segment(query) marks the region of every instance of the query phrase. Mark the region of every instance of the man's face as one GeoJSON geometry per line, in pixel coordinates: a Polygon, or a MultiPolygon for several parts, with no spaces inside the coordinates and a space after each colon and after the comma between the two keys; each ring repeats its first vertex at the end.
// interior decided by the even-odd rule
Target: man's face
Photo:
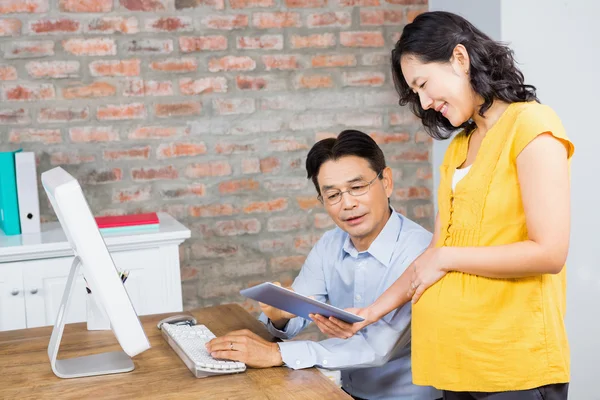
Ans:
{"type": "Polygon", "coordinates": [[[388,199],[393,190],[392,171],[388,168],[383,170],[379,179],[367,160],[356,156],[347,156],[334,161],[327,161],[320,168],[317,179],[326,211],[336,224],[349,234],[351,238],[360,241],[367,241],[369,245],[377,236],[387,221],[388,209],[388,199]],[[331,204],[330,199],[335,199],[336,194],[340,191],[355,190],[372,181],[367,192],[361,195],[354,196],[349,193],[343,193],[336,204],[331,204]]]}

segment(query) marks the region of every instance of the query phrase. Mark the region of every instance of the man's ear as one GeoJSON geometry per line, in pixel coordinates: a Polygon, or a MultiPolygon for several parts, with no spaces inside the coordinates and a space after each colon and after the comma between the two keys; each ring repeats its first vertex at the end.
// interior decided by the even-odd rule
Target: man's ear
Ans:
{"type": "Polygon", "coordinates": [[[390,167],[386,167],[383,171],[382,174],[382,178],[383,184],[386,194],[387,197],[390,198],[393,192],[394,185],[393,178],[393,172],[390,167]]]}

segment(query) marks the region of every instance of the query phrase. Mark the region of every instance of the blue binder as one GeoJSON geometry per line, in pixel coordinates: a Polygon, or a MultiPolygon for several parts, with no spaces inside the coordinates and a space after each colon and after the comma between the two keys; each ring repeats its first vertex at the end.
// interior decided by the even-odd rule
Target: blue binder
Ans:
{"type": "Polygon", "coordinates": [[[21,234],[18,203],[15,164],[15,153],[22,151],[22,149],[13,151],[0,152],[0,227],[3,231],[5,235],[17,235],[21,234]]]}

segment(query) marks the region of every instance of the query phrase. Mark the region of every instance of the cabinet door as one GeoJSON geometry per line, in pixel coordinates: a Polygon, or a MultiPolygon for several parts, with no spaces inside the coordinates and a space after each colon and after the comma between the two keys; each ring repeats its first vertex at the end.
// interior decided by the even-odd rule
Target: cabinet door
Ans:
{"type": "Polygon", "coordinates": [[[25,307],[23,288],[23,281],[21,265],[18,263],[4,263],[0,265],[0,331],[18,329],[26,328],[25,307]]]}
{"type": "MultiPolygon", "coordinates": [[[[60,306],[73,259],[73,257],[63,257],[23,262],[23,276],[25,295],[25,304],[28,328],[53,325],[55,321],[60,306]]],[[[66,323],[86,322],[86,297],[85,282],[81,273],[76,277],[74,290],[66,316],[66,323]]]]}

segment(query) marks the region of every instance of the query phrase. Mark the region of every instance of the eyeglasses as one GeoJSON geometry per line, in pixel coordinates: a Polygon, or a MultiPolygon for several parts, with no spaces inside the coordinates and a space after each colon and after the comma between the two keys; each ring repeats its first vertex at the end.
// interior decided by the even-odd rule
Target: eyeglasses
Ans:
{"type": "Polygon", "coordinates": [[[334,205],[340,202],[344,193],[347,193],[353,196],[360,196],[365,194],[369,191],[370,187],[380,176],[382,171],[377,174],[377,176],[369,182],[365,181],[357,181],[353,182],[351,187],[345,191],[341,191],[337,189],[333,190],[329,190],[322,195],[317,196],[317,199],[323,204],[334,205]]]}

